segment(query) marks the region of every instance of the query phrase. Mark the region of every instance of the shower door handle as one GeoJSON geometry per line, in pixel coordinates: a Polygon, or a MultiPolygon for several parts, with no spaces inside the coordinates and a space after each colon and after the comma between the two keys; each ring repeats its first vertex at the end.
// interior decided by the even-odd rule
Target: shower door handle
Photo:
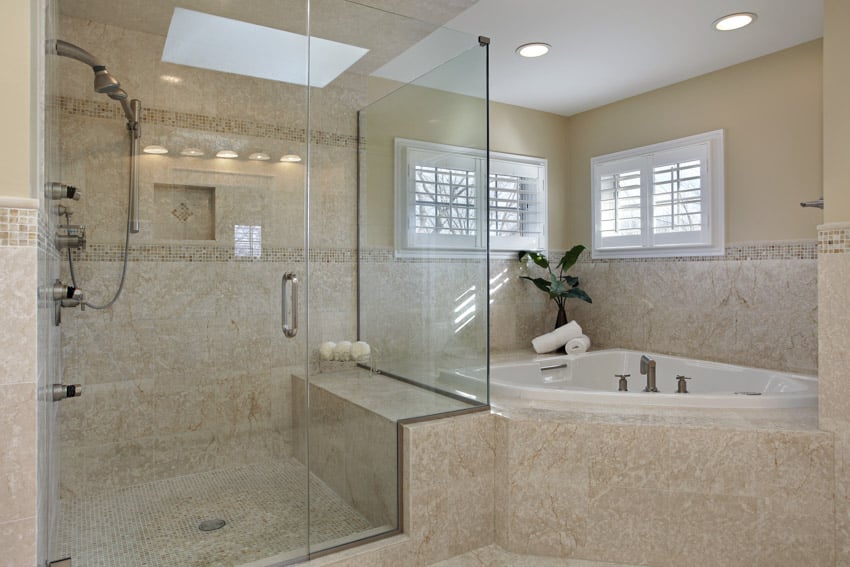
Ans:
{"type": "Polygon", "coordinates": [[[283,275],[281,289],[281,325],[284,335],[289,338],[295,337],[298,329],[297,310],[298,279],[295,274],[290,272],[283,275]],[[291,322],[289,322],[290,317],[289,313],[291,309],[291,322]],[[287,295],[287,287],[289,287],[289,292],[287,295]]]}

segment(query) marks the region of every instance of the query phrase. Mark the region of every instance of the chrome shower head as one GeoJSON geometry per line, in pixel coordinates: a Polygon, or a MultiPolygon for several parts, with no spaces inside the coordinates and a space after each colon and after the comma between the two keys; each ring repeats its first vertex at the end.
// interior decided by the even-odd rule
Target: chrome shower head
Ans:
{"type": "Polygon", "coordinates": [[[110,74],[103,63],[93,55],[85,50],[73,44],[60,40],[53,40],[48,43],[48,50],[58,55],[74,59],[89,65],[93,70],[95,74],[94,83],[94,90],[99,93],[109,93],[117,90],[121,87],[119,81],[110,74]]]}
{"type": "MultiPolygon", "coordinates": [[[[95,67],[94,90],[99,93],[107,93],[112,99],[112,93],[116,92],[120,90],[120,82],[111,75],[106,68],[101,66],[99,69],[95,67]]],[[[124,93],[124,97],[126,98],[126,93],[124,93]]],[[[120,98],[115,99],[120,101],[120,98]]]]}

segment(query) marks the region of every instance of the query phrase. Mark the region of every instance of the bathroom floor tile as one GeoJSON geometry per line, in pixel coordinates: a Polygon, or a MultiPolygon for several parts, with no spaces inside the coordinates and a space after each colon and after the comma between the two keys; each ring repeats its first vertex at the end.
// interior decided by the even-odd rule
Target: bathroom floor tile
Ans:
{"type": "MultiPolygon", "coordinates": [[[[296,557],[304,554],[307,542],[308,508],[306,494],[307,469],[295,459],[193,474],[112,490],[94,496],[60,500],[57,558],[71,556],[77,567],[191,567],[231,566],[283,553],[296,557]],[[199,531],[200,522],[211,519],[223,519],[227,524],[215,531],[199,531]]],[[[321,481],[311,474],[310,538],[313,549],[322,549],[322,543],[356,539],[353,535],[368,531],[370,536],[376,528],[321,481]]]]}

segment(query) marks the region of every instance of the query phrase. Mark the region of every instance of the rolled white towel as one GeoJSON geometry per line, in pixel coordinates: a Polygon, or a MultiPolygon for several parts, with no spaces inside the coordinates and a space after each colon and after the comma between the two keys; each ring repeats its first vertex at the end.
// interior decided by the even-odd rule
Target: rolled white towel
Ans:
{"type": "Polygon", "coordinates": [[[358,362],[365,362],[369,360],[371,349],[370,345],[368,343],[361,341],[357,341],[352,344],[350,351],[352,359],[358,362]]]}
{"type": "Polygon", "coordinates": [[[586,352],[591,347],[591,341],[586,335],[582,335],[579,337],[571,339],[565,344],[565,351],[569,354],[577,354],[586,352]]]}
{"type": "Polygon", "coordinates": [[[334,356],[334,352],[336,347],[337,346],[335,342],[328,341],[321,344],[319,348],[320,358],[323,360],[332,360],[334,356]]]}
{"type": "Polygon", "coordinates": [[[541,354],[551,352],[564,346],[570,340],[582,336],[582,329],[574,320],[558,328],[551,332],[535,338],[531,342],[536,353],[541,354]]]}
{"type": "Polygon", "coordinates": [[[352,343],[349,341],[341,341],[336,344],[334,351],[334,360],[341,361],[346,361],[350,360],[351,356],[351,351],[352,343]]]}

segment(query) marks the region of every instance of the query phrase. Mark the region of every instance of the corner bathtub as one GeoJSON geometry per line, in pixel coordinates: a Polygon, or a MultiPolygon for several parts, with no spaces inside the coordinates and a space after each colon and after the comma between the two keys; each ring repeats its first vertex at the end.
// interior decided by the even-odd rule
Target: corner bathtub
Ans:
{"type": "MultiPolygon", "coordinates": [[[[558,356],[539,356],[530,360],[490,364],[490,393],[495,400],[509,398],[532,401],[556,401],[601,404],[612,406],[665,406],[719,408],[782,408],[813,407],[817,405],[818,385],[816,377],[619,349],[612,349],[558,356]],[[645,354],[656,361],[656,381],[659,393],[645,393],[646,376],[639,373],[639,360],[645,354]],[[688,376],[688,394],[677,394],[676,375],[688,376]],[[618,391],[618,379],[614,374],[630,374],[627,393],[618,391]]],[[[442,371],[438,380],[440,386],[462,396],[468,384],[484,381],[486,369],[481,367],[442,371]]]]}

